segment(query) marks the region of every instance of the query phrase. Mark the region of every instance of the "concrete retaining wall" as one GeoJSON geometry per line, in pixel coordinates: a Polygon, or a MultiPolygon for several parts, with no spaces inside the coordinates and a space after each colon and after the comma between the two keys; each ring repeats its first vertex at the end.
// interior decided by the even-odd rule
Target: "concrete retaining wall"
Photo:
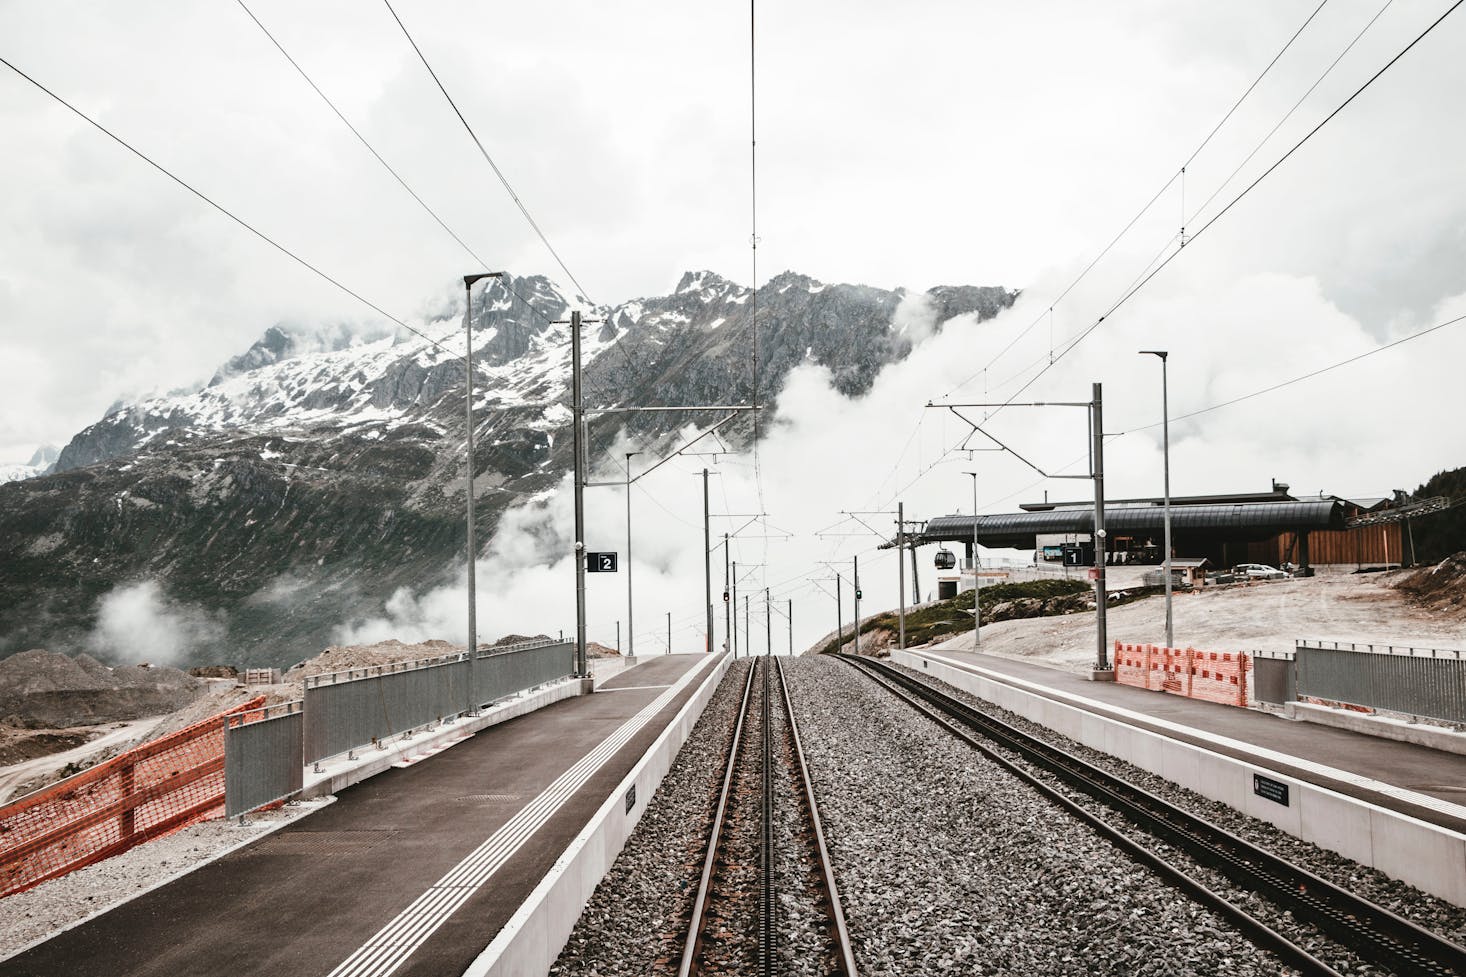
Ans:
{"type": "Polygon", "coordinates": [[[1368,714],[1302,702],[1286,702],[1278,709],[1286,718],[1346,729],[1363,734],[1425,746],[1433,749],[1466,755],[1466,734],[1446,728],[1378,714],[1368,714]]]}
{"type": "Polygon", "coordinates": [[[731,658],[725,655],[711,670],[687,703],[569,846],[526,901],[466,972],[464,977],[526,977],[545,974],[557,958],[589,898],[615,860],[729,666],[731,658]],[[635,802],[627,809],[628,792],[635,788],[635,802]]]}
{"type": "MultiPolygon", "coordinates": [[[[988,678],[982,670],[942,663],[937,656],[915,652],[892,652],[892,661],[924,672],[1073,739],[1173,781],[1208,798],[1268,822],[1297,837],[1336,852],[1457,905],[1466,906],[1466,836],[1288,776],[1108,718],[1022,688],[1022,680],[988,678]],[[1289,785],[1289,802],[1286,806],[1254,794],[1254,772],[1289,785]]],[[[1382,793],[1407,794],[1427,807],[1443,802],[1384,784],[1373,784],[1382,793]]],[[[1340,779],[1363,784],[1365,779],[1342,771],[1331,771],[1340,779]]],[[[1303,759],[1288,758],[1292,766],[1316,766],[1303,759]]]]}

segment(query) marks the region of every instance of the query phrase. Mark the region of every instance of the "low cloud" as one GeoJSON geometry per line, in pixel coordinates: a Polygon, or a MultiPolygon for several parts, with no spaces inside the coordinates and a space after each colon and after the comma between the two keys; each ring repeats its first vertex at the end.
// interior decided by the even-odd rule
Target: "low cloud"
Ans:
{"type": "Polygon", "coordinates": [[[169,599],[155,579],[116,588],[102,598],[96,623],[88,641],[90,650],[102,658],[130,663],[178,664],[190,660],[196,649],[217,644],[225,637],[225,628],[219,615],[212,614],[197,606],[169,599]]]}
{"type": "Polygon", "coordinates": [[[905,336],[913,346],[918,345],[935,333],[937,310],[935,305],[928,294],[924,292],[906,291],[893,314],[892,327],[897,333],[905,336]]]}

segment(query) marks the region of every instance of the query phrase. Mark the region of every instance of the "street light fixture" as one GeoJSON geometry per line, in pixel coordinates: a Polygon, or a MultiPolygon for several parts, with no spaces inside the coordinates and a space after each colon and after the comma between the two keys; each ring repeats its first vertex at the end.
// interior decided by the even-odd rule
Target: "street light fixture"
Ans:
{"type": "Polygon", "coordinates": [[[643,452],[637,451],[625,452],[626,484],[627,542],[626,565],[627,598],[628,650],[624,660],[626,665],[634,665],[636,661],[634,643],[633,599],[632,582],[632,562],[631,481],[630,460],[643,452]]]}
{"type": "Polygon", "coordinates": [[[977,511],[977,482],[978,472],[962,472],[972,478],[973,495],[972,536],[972,567],[974,574],[974,652],[980,652],[980,562],[978,554],[977,511]]]}
{"type": "Polygon", "coordinates": [[[1164,572],[1166,635],[1166,648],[1174,648],[1173,617],[1172,537],[1169,481],[1168,380],[1167,373],[1168,351],[1141,350],[1140,355],[1155,355],[1160,359],[1162,368],[1163,418],[1163,454],[1164,486],[1163,506],[1164,516],[1164,572]]]}
{"type": "Polygon", "coordinates": [[[473,347],[471,301],[472,286],[482,279],[502,277],[503,271],[463,275],[465,290],[465,308],[464,321],[466,337],[465,363],[466,371],[466,452],[467,456],[466,511],[468,608],[468,692],[467,713],[476,712],[477,704],[474,688],[474,662],[477,652],[476,605],[476,568],[475,497],[473,484],[474,468],[473,361],[473,347]]]}

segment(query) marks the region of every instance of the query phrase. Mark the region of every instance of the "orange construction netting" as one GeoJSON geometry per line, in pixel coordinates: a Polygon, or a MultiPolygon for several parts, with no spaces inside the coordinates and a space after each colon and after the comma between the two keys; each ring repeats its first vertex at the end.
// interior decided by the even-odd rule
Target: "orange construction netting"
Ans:
{"type": "Polygon", "coordinates": [[[1161,646],[1124,644],[1116,640],[1114,650],[1115,674],[1118,683],[1171,693],[1189,698],[1245,707],[1248,703],[1246,677],[1250,667],[1250,657],[1244,653],[1206,652],[1190,648],[1172,649],[1161,646]]]}
{"type": "Polygon", "coordinates": [[[263,695],[230,710],[133,749],[0,809],[0,897],[18,892],[190,825],[222,814],[224,802],[224,727],[227,715],[261,709],[265,701],[263,695]]]}

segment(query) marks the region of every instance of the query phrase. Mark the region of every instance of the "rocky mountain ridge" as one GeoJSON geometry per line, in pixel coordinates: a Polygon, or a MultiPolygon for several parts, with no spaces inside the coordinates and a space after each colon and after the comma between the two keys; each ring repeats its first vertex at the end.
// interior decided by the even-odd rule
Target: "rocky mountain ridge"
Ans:
{"type": "MultiPolygon", "coordinates": [[[[95,631],[103,600],[128,581],[157,580],[171,602],[207,609],[219,626],[197,629],[188,660],[280,665],[315,654],[339,624],[384,602],[398,587],[443,580],[462,559],[465,344],[461,300],[420,328],[431,340],[402,332],[308,334],[274,326],[197,390],[122,405],[71,439],[50,474],[0,485],[0,657],[30,647],[110,655],[95,631]]],[[[777,410],[777,392],[789,370],[803,361],[823,365],[846,395],[863,394],[884,366],[904,358],[921,335],[959,314],[988,319],[1012,304],[1018,293],[996,287],[941,287],[919,295],[855,285],[830,285],[787,271],[753,291],[707,271],[686,273],[672,293],[585,310],[583,350],[587,402],[604,406],[760,402],[777,410]],[[903,302],[915,303],[914,333],[896,321],[903,302]]],[[[485,538],[504,509],[554,488],[569,467],[570,298],[545,277],[490,279],[473,302],[476,427],[475,486],[485,538]]],[[[592,444],[607,445],[622,430],[654,447],[695,415],[639,414],[632,423],[605,416],[591,423],[592,444]]],[[[753,434],[747,422],[720,431],[735,444],[753,434]]]]}

